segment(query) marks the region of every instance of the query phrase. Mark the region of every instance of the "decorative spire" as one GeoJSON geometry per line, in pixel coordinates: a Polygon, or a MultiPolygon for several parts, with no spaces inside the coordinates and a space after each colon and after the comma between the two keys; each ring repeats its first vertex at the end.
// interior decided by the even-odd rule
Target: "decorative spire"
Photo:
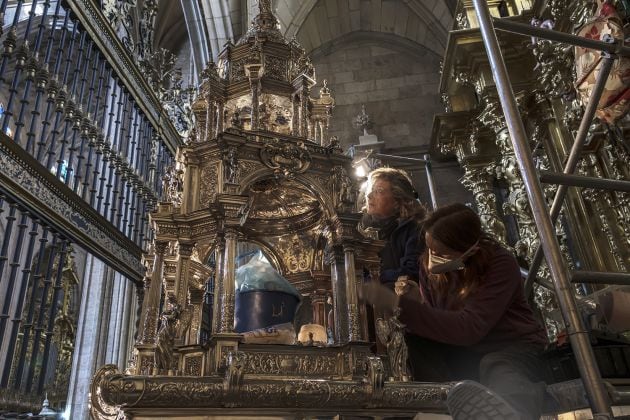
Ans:
{"type": "Polygon", "coordinates": [[[326,79],[324,79],[322,83],[322,87],[320,89],[320,97],[318,101],[317,102],[322,105],[330,107],[334,106],[334,102],[335,102],[331,95],[331,92],[327,85],[328,84],[326,79]]]}
{"type": "Polygon", "coordinates": [[[279,25],[278,20],[272,12],[271,0],[259,0],[258,4],[259,12],[251,22],[251,24],[247,32],[236,44],[239,45],[252,42],[255,37],[260,37],[262,42],[269,40],[286,44],[287,42],[284,38],[279,29],[279,25]]]}
{"type": "Polygon", "coordinates": [[[271,4],[271,0],[259,0],[258,3],[259,13],[254,19],[254,26],[260,31],[265,31],[272,30],[277,28],[278,22],[277,18],[273,15],[271,4]]]}
{"type": "Polygon", "coordinates": [[[42,409],[39,414],[39,416],[46,417],[55,417],[57,416],[57,412],[49,407],[49,401],[47,397],[47,393],[46,393],[44,402],[43,403],[42,409]]]}
{"type": "Polygon", "coordinates": [[[367,129],[368,130],[372,125],[372,121],[371,121],[369,116],[366,112],[365,105],[362,105],[361,109],[361,113],[355,117],[354,122],[355,127],[356,127],[362,130],[364,135],[368,135],[367,129]]]}

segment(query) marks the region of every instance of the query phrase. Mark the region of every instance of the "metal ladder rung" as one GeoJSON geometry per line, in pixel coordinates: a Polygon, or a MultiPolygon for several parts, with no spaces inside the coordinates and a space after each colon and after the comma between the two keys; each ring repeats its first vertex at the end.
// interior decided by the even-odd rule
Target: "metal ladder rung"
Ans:
{"type": "Polygon", "coordinates": [[[575,283],[605,284],[624,285],[630,285],[630,273],[620,272],[610,272],[588,271],[573,271],[570,282],[575,283]]]}
{"type": "Polygon", "coordinates": [[[601,189],[605,190],[630,192],[630,181],[610,179],[569,174],[560,173],[548,171],[539,171],[539,178],[542,183],[560,184],[570,186],[601,189]]]}

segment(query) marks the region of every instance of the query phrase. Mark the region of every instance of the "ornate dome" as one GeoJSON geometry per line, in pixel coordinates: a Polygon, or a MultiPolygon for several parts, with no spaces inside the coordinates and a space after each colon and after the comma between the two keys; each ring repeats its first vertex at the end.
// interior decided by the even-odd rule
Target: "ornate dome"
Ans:
{"type": "Polygon", "coordinates": [[[322,209],[319,202],[305,186],[291,179],[266,178],[253,183],[244,192],[251,198],[248,216],[245,226],[259,233],[276,235],[308,229],[320,221],[322,214],[322,209]]]}

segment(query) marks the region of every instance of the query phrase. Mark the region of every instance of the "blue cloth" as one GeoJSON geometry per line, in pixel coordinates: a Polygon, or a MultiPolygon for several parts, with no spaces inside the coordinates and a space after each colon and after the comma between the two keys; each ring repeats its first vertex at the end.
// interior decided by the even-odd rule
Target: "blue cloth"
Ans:
{"type": "Polygon", "coordinates": [[[419,277],[419,259],[425,248],[425,243],[424,238],[421,232],[421,228],[416,220],[412,219],[407,219],[398,223],[398,225],[386,239],[386,243],[383,249],[379,253],[381,260],[381,270],[380,281],[384,284],[391,284],[395,282],[400,275],[408,275],[412,280],[418,281],[419,277]]]}

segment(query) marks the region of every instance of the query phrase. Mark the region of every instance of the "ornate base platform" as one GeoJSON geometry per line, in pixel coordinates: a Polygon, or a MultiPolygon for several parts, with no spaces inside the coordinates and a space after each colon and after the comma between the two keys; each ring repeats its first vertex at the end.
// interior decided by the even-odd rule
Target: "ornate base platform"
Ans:
{"type": "MultiPolygon", "coordinates": [[[[189,348],[187,353],[203,356],[198,366],[213,366],[212,360],[219,360],[217,373],[197,376],[144,376],[123,374],[113,365],[104,366],[95,375],[91,390],[92,414],[95,419],[134,418],[206,418],[210,416],[229,416],[292,418],[313,415],[351,415],[362,416],[413,415],[418,412],[444,412],[446,395],[451,384],[389,381],[381,358],[372,355],[366,344],[353,344],[325,348],[270,345],[239,345],[237,350],[215,355],[216,346],[206,350],[189,348]]],[[[187,355],[181,354],[183,364],[187,355]]]]}

